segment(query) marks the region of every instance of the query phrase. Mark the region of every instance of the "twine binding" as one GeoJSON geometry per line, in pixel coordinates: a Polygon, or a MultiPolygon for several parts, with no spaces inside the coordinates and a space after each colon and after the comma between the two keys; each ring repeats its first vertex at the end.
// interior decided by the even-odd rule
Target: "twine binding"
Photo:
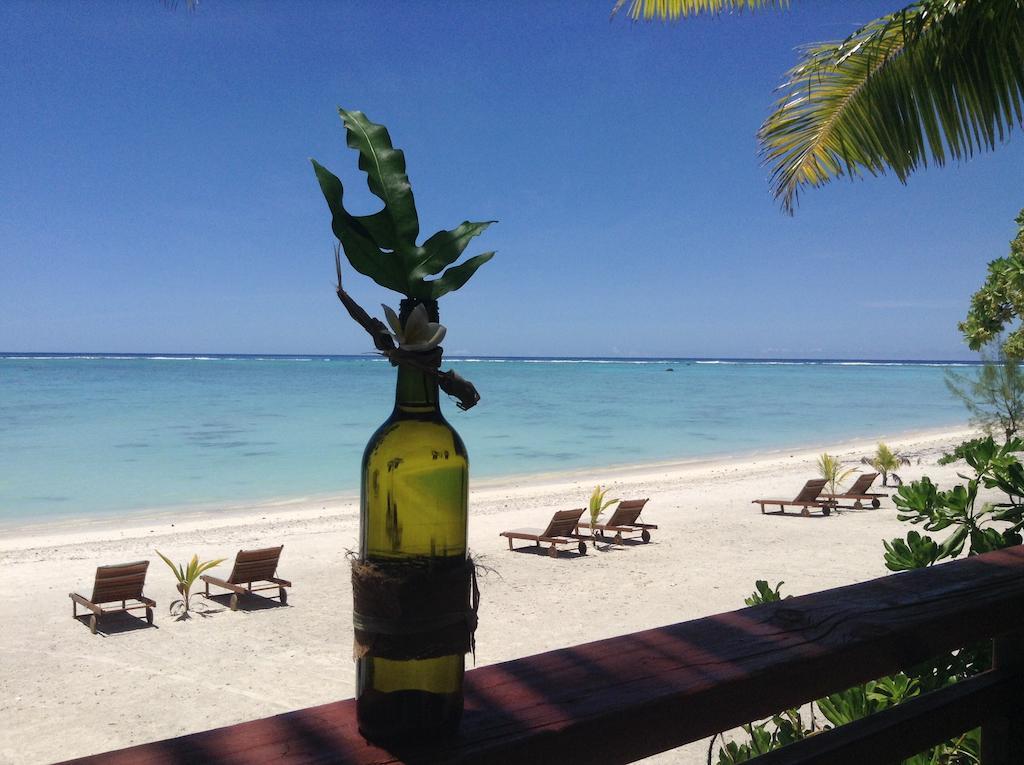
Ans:
{"type": "Polygon", "coordinates": [[[456,568],[439,568],[432,559],[379,563],[356,559],[352,563],[354,649],[354,658],[375,657],[397,660],[424,659],[471,652],[475,660],[475,635],[480,597],[475,564],[470,556],[456,568]]]}

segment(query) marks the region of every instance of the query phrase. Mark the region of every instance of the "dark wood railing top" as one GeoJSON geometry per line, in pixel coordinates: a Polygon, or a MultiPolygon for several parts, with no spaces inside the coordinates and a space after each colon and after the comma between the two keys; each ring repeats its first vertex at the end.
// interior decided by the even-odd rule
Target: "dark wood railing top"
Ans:
{"type": "Polygon", "coordinates": [[[82,759],[76,763],[358,763],[557,763],[585,761],[589,764],[626,762],[664,751],[900,669],[980,639],[1024,629],[1024,547],[1016,547],[942,565],[736,611],[531,656],[470,671],[466,677],[466,711],[458,738],[446,744],[380,748],[367,743],[356,729],[354,701],[347,700],[82,759]]]}

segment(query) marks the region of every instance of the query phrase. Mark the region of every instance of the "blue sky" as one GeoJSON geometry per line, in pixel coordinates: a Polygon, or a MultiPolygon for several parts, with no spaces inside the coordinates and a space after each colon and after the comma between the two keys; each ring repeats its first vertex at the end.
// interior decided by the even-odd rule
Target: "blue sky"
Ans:
{"type": "MultiPolygon", "coordinates": [[[[441,301],[449,353],[495,355],[969,358],[955,328],[990,259],[1006,254],[1019,207],[1024,137],[966,163],[919,173],[905,188],[892,177],[838,183],[806,193],[795,217],[784,216],[770,196],[753,138],[800,43],[845,36],[859,24],[896,7],[897,2],[797,3],[793,10],[649,26],[608,19],[608,2],[203,2],[194,14],[153,1],[39,3],[10,0],[0,5],[0,276],[0,350],[273,353],[359,353],[370,349],[368,338],[343,313],[333,294],[330,219],[307,159],[314,156],[341,177],[358,212],[376,210],[336,113],[337,105],[363,110],[404,149],[425,235],[468,219],[500,220],[468,252],[499,251],[464,288],[441,301]]],[[[347,287],[368,308],[399,299],[349,269],[347,287]]]]}

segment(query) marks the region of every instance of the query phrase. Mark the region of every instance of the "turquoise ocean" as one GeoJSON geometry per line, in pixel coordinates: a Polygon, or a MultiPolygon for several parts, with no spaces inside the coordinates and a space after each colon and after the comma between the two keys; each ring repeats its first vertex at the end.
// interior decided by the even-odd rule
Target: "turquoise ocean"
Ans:
{"type": "MultiPolygon", "coordinates": [[[[392,410],[395,371],[377,357],[0,354],[0,524],[111,516],[196,507],[215,508],[276,500],[357,492],[360,457],[367,439],[392,410]]],[[[479,389],[482,403],[467,413],[446,402],[445,414],[466,441],[475,478],[747,453],[963,424],[967,419],[963,406],[945,389],[944,370],[972,364],[948,362],[795,361],[659,359],[473,359],[445,360],[479,389]]]]}

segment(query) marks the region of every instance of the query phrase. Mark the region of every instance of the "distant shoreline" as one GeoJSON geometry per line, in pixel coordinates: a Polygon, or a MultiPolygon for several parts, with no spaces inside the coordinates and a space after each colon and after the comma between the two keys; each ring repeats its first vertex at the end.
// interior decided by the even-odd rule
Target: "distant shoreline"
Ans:
{"type": "MultiPolygon", "coordinates": [[[[359,497],[358,492],[351,492],[268,498],[252,502],[230,503],[207,503],[168,508],[143,509],[105,515],[55,517],[51,520],[28,523],[21,521],[0,521],[0,530],[5,538],[0,544],[0,551],[10,548],[4,543],[15,539],[67,534],[78,538],[82,533],[105,535],[114,532],[131,535],[154,526],[196,528],[212,523],[218,526],[246,525],[269,519],[284,521],[320,516],[330,508],[350,508],[355,512],[359,497]]],[[[500,492],[511,487],[524,486],[557,490],[573,484],[609,484],[618,481],[634,481],[649,475],[666,475],[698,470],[707,470],[781,458],[814,459],[823,451],[869,454],[880,440],[901,451],[919,442],[955,443],[977,435],[977,430],[965,424],[848,439],[823,447],[807,443],[728,454],[717,454],[685,459],[614,464],[557,471],[512,474],[471,479],[471,492],[500,492]]]]}
{"type": "MultiPolygon", "coordinates": [[[[658,356],[494,356],[466,353],[446,355],[447,360],[473,363],[494,361],[545,362],[648,363],[800,364],[871,365],[978,366],[985,364],[983,360],[965,359],[848,358],[838,357],[686,357],[658,356]]],[[[354,354],[295,353],[287,354],[202,353],[118,352],[0,351],[0,359],[29,360],[48,360],[71,359],[94,360],[329,360],[367,360],[385,362],[383,358],[371,352],[354,354]]]]}

